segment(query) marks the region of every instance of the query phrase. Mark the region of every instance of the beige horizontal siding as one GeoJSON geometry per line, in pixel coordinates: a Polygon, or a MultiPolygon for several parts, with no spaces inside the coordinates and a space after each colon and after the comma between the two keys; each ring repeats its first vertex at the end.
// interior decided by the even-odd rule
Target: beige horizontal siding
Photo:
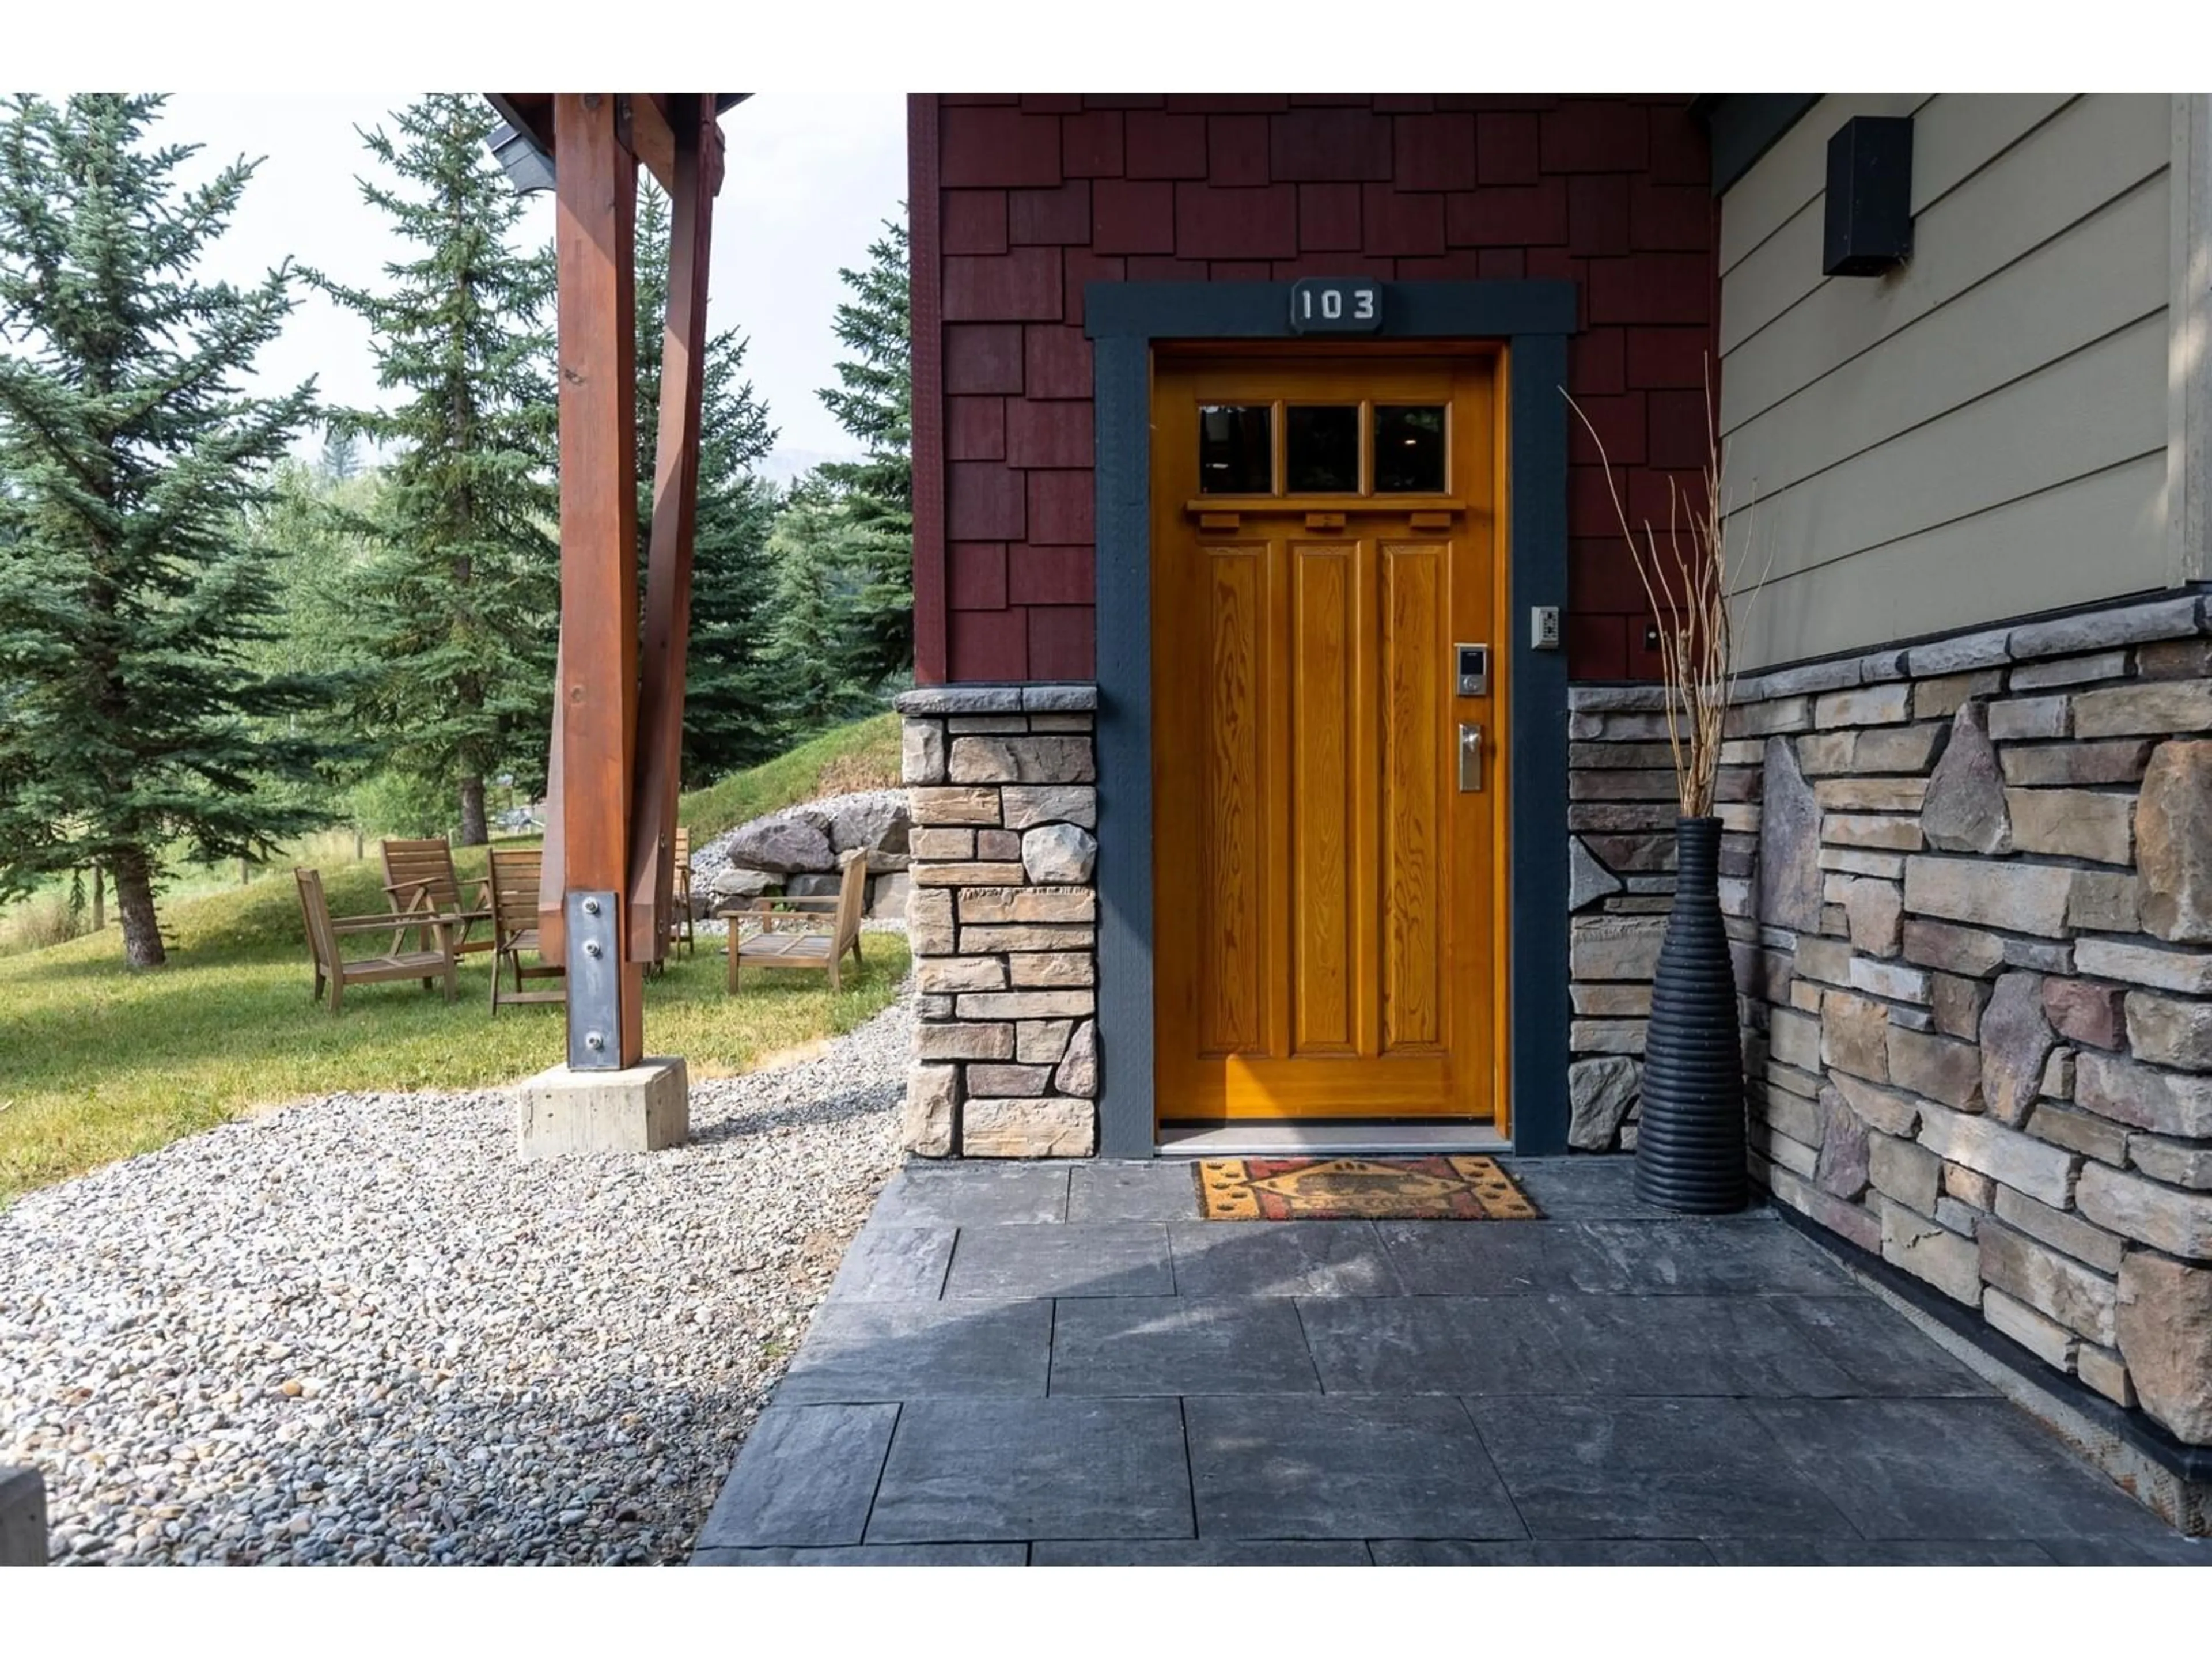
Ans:
{"type": "Polygon", "coordinates": [[[2157,586],[2166,577],[2164,520],[2171,103],[2165,96],[1948,95],[1824,99],[1723,198],[1723,411],[1734,499],[1757,501],[1733,526],[1755,537],[1750,563],[1772,559],[1771,591],[1744,628],[1747,666],[1769,665],[2157,586]],[[1886,278],[1825,278],[1820,272],[1826,142],[1851,114],[1914,112],[1915,258],[1886,278]],[[2099,512],[2125,520],[2094,526],[2099,512]]]}
{"type": "Polygon", "coordinates": [[[1932,99],[1917,113],[1911,205],[1914,213],[1923,212],[2009,147],[2073,101],[2076,94],[1942,94],[1932,99]]]}
{"type": "Polygon", "coordinates": [[[1868,551],[1846,562],[1771,580],[1741,608],[1739,625],[1751,644],[1741,661],[1747,672],[1759,666],[1858,649],[2154,589],[2165,580],[2165,459],[2162,452],[1868,551]],[[2064,547],[2071,556],[2042,562],[2031,604],[2013,586],[2014,559],[2022,546],[2064,547]]]}
{"type": "Polygon", "coordinates": [[[1967,303],[1942,306],[1916,319],[1874,349],[1849,360],[1730,432],[1730,472],[1766,496],[1931,422],[2126,327],[2162,315],[2166,303],[2167,180],[2163,173],[2152,177],[2047,244],[1992,276],[1967,303]]]}

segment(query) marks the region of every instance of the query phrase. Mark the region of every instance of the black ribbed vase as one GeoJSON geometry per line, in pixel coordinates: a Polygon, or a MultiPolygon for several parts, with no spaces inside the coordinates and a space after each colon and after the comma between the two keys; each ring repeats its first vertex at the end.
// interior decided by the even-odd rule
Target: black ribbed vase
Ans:
{"type": "Polygon", "coordinates": [[[1736,996],[1730,952],[1718,905],[1717,884],[1721,822],[1711,817],[1677,819],[1678,881],[1654,982],[1636,1147],[1635,1194],[1644,1202],[1684,1213],[1723,1213],[1742,1210],[1747,1200],[1745,1097],[1736,996]]]}

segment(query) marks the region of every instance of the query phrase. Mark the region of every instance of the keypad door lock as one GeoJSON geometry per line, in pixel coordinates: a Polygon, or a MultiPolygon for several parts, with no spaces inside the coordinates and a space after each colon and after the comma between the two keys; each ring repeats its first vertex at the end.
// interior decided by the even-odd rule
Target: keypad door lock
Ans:
{"type": "Polygon", "coordinates": [[[1486,644],[1460,643],[1455,646],[1456,695],[1462,697],[1480,697],[1488,696],[1489,665],[1488,647],[1486,644]]]}

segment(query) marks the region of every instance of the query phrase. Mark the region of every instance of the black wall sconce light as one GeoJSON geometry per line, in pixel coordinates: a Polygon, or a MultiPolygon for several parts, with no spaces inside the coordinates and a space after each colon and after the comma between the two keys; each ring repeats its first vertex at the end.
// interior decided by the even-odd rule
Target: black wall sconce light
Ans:
{"type": "Polygon", "coordinates": [[[1880,276],[1907,260],[1912,252],[1913,227],[1911,204],[1912,121],[1910,118],[1858,117],[1844,123],[1828,143],[1823,270],[1828,276],[1880,276]]]}

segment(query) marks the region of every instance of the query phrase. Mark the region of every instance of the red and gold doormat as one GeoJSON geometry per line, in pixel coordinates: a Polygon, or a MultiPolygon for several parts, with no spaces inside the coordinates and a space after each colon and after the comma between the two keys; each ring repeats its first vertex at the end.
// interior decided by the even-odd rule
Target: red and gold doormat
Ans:
{"type": "Polygon", "coordinates": [[[1201,1218],[1211,1220],[1373,1219],[1539,1219],[1543,1212],[1492,1159],[1480,1156],[1435,1156],[1384,1159],[1352,1158],[1202,1159],[1195,1165],[1201,1218]]]}

